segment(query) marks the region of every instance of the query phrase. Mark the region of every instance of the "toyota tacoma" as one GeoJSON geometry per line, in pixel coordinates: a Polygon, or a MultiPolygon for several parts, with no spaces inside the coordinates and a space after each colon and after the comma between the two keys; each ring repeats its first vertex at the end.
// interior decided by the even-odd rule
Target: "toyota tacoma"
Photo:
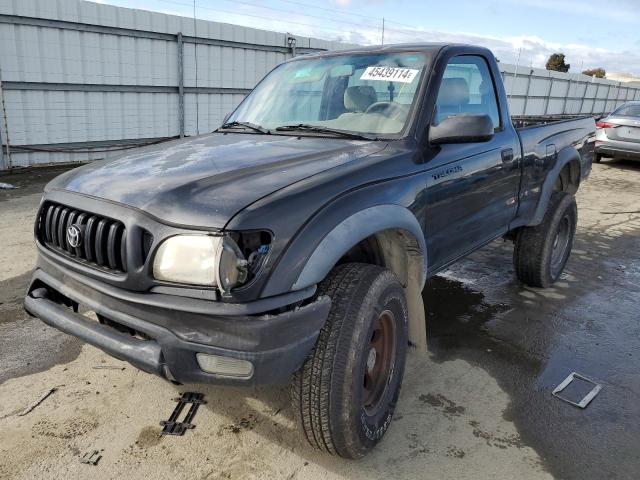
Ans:
{"type": "Polygon", "coordinates": [[[489,50],[475,46],[447,44],[414,44],[363,48],[297,57],[275,67],[213,133],[142,148],[115,159],[100,160],[64,173],[47,185],[34,227],[39,259],[25,300],[26,310],[46,323],[169,381],[248,385],[289,381],[295,413],[310,444],[329,453],[351,458],[365,456],[388,430],[398,398],[408,347],[426,348],[426,326],[422,292],[425,281],[461,258],[501,237],[514,242],[515,275],[524,285],[547,288],[560,277],[570,254],[578,216],[574,196],[593,161],[594,118],[584,117],[522,126],[511,118],[497,61],[489,50]],[[95,311],[97,321],[78,312],[95,311]]]}

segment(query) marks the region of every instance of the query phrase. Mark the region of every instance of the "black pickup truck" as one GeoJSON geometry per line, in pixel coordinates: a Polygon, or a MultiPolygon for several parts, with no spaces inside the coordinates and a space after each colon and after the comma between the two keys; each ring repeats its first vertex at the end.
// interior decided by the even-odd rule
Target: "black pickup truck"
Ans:
{"type": "Polygon", "coordinates": [[[570,254],[578,214],[574,194],[592,167],[594,118],[580,118],[517,129],[510,117],[498,63],[489,50],[469,45],[415,44],[367,48],[293,58],[271,71],[214,133],[149,147],[115,159],[91,163],[61,175],[47,186],[34,229],[39,258],[25,302],[26,310],[43,321],[136,366],[175,382],[247,384],[290,381],[294,410],[311,445],[344,457],[361,457],[381,439],[388,427],[398,398],[408,345],[425,348],[425,312],[421,292],[426,279],[500,236],[514,241],[515,274],[522,283],[546,288],[559,278],[570,254]],[[98,322],[78,313],[79,307],[96,312],[98,322]]]}

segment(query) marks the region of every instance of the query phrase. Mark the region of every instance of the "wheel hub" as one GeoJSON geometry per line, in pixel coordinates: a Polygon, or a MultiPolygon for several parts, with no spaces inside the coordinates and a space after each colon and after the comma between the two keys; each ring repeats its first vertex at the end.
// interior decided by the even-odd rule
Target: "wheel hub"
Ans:
{"type": "Polygon", "coordinates": [[[376,352],[374,348],[370,348],[367,360],[367,368],[368,372],[370,372],[374,369],[376,361],[377,356],[376,352]]]}
{"type": "Polygon", "coordinates": [[[363,405],[367,414],[372,415],[376,414],[384,404],[383,400],[392,374],[395,360],[396,338],[396,330],[395,317],[391,311],[385,309],[374,322],[372,335],[368,346],[369,350],[367,355],[365,372],[363,381],[364,393],[363,405]]]}

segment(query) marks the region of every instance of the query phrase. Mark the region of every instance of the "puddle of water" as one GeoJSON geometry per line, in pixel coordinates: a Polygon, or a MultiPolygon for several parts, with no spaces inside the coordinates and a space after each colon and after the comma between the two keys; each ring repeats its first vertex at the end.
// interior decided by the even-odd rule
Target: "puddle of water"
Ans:
{"type": "Polygon", "coordinates": [[[486,335],[482,334],[485,324],[500,313],[510,309],[507,305],[493,305],[486,302],[484,294],[475,290],[460,282],[447,277],[435,276],[428,281],[423,292],[423,297],[427,312],[426,318],[427,324],[427,335],[429,351],[437,357],[442,356],[446,357],[454,349],[464,346],[472,346],[478,343],[486,343],[486,335]]]}
{"type": "MultiPolygon", "coordinates": [[[[630,282],[636,281],[632,261],[624,273],[616,272],[603,283],[593,275],[594,261],[582,258],[579,251],[571,263],[571,271],[580,281],[558,286],[562,299],[541,294],[550,292],[537,289],[524,289],[516,283],[484,284],[482,275],[463,283],[455,280],[455,275],[431,278],[423,292],[427,313],[427,335],[429,351],[433,360],[439,362],[462,359],[487,371],[511,399],[503,418],[514,423],[524,443],[536,450],[551,473],[561,478],[638,478],[627,474],[640,471],[640,424],[636,421],[640,414],[640,378],[637,373],[639,367],[640,329],[637,301],[630,291],[630,282]],[[551,392],[573,370],[604,383],[604,388],[586,409],[581,410],[552,396],[551,392]],[[494,304],[484,296],[482,289],[506,303],[494,304]],[[594,454],[602,459],[595,467],[592,461],[594,454]]],[[[468,272],[467,264],[479,261],[488,268],[493,265],[505,275],[507,258],[485,258],[478,256],[461,263],[460,270],[468,272]]],[[[591,390],[592,385],[576,382],[563,393],[578,400],[591,390]]],[[[608,241],[610,251],[621,253],[622,249],[608,241]]],[[[599,257],[598,264],[619,260],[599,257]]],[[[621,247],[630,248],[629,236],[621,247]]]]}

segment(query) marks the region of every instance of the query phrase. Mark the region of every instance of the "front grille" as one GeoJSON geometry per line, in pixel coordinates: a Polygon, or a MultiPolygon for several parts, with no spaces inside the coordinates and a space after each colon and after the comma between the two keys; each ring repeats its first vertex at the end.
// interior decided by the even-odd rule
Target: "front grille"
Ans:
{"type": "Polygon", "coordinates": [[[39,240],[47,247],[81,262],[114,273],[125,273],[127,269],[126,252],[126,229],[122,222],[55,203],[48,202],[42,207],[38,222],[39,240]],[[69,244],[67,232],[71,226],[75,226],[79,235],[79,241],[77,247],[69,244]]]}

